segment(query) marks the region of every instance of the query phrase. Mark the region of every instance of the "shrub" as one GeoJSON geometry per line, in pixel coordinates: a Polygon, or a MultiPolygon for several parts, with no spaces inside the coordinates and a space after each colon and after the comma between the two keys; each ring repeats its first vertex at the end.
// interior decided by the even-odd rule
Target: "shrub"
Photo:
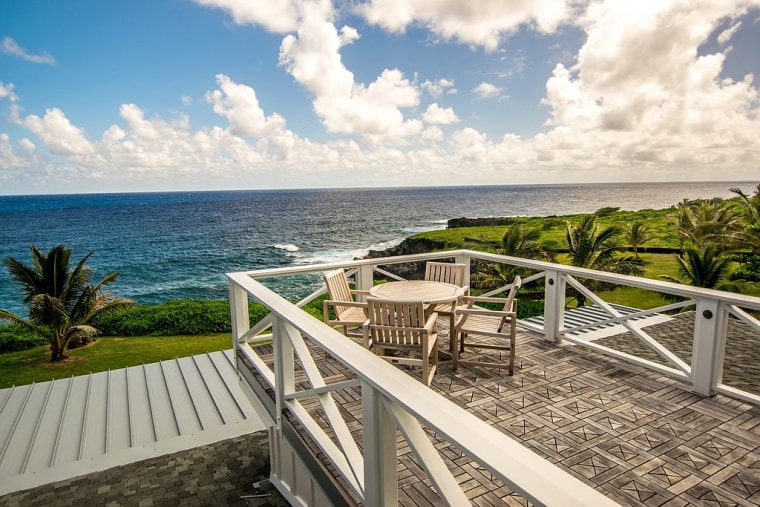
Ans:
{"type": "MultiPolygon", "coordinates": [[[[148,306],[139,306],[125,311],[119,314],[100,319],[97,324],[103,335],[112,336],[166,336],[207,334],[231,332],[230,306],[228,301],[173,300],[158,305],[148,306]]],[[[264,306],[258,303],[250,302],[249,307],[250,320],[252,324],[264,317],[268,312],[264,306]]]]}
{"type": "Polygon", "coordinates": [[[0,353],[5,353],[21,351],[47,344],[47,340],[21,327],[13,325],[4,325],[0,327],[0,353]]]}
{"type": "Polygon", "coordinates": [[[743,253],[745,254],[738,254],[731,259],[742,264],[729,276],[729,280],[744,280],[750,282],[760,282],[760,255],[743,253]]]}
{"type": "Polygon", "coordinates": [[[620,209],[620,207],[603,207],[594,212],[594,214],[598,217],[603,217],[611,215],[617,213],[620,209]]]}

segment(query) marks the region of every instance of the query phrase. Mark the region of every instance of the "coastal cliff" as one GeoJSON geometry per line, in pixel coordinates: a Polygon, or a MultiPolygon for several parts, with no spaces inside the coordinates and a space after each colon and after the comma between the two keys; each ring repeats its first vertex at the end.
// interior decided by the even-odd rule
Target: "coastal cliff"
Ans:
{"type": "MultiPolygon", "coordinates": [[[[370,250],[365,258],[378,258],[431,252],[437,249],[442,249],[446,246],[443,242],[438,242],[425,239],[406,238],[399,244],[386,250],[370,250]]],[[[420,279],[424,278],[425,268],[425,262],[401,263],[383,267],[388,271],[406,279],[420,279]]]]}

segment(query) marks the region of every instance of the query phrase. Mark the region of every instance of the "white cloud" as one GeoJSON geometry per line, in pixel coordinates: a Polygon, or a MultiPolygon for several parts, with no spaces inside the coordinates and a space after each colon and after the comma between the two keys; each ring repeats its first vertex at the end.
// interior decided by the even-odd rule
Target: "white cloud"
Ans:
{"type": "MultiPolygon", "coordinates": [[[[86,176],[146,185],[162,180],[167,188],[202,177],[224,188],[258,186],[265,180],[277,186],[367,185],[367,181],[402,181],[406,184],[429,184],[432,174],[452,184],[508,182],[599,180],[600,167],[608,179],[631,179],[650,170],[683,171],[684,177],[740,167],[752,167],[760,157],[759,98],[753,75],[735,81],[721,76],[729,49],[705,55],[705,43],[715,38],[724,45],[730,42],[749,3],[712,0],[632,3],[620,0],[590,2],[582,18],[571,19],[569,5],[582,5],[574,2],[515,3],[501,19],[486,20],[498,1],[438,2],[378,0],[364,4],[364,13],[380,26],[400,30],[412,24],[428,26],[435,35],[488,48],[523,24],[547,31],[562,20],[576,23],[588,36],[572,66],[557,65],[546,79],[546,131],[525,139],[510,133],[489,136],[470,125],[444,132],[441,126],[460,121],[453,108],[440,107],[440,97],[457,92],[453,79],[426,80],[419,84],[398,69],[386,68],[373,81],[359,82],[341,58],[341,49],[361,39],[358,31],[350,26],[336,27],[332,6],[322,0],[274,3],[203,0],[203,4],[224,8],[238,22],[260,24],[273,31],[286,34],[280,47],[280,65],[312,96],[314,112],[330,135],[328,143],[312,142],[287,129],[284,116],[265,107],[270,97],[222,74],[217,75],[217,88],[205,94],[207,105],[217,114],[219,124],[193,129],[188,115],[173,113],[166,119],[135,104],[121,105],[118,123],[105,130],[99,140],[90,142],[82,129],[71,124],[59,108],[49,108],[44,116],[18,117],[19,99],[12,84],[0,84],[0,99],[9,99],[12,120],[37,135],[40,146],[25,137],[14,146],[7,134],[0,134],[0,167],[22,167],[51,153],[86,176]],[[421,93],[428,92],[436,103],[421,105],[421,93]],[[542,5],[555,14],[539,12],[534,5],[542,5]]],[[[471,91],[484,99],[502,96],[503,90],[485,80],[471,91]]],[[[181,97],[187,106],[191,97],[181,97]]]]}
{"type": "Polygon", "coordinates": [[[207,101],[212,104],[214,112],[227,118],[230,124],[231,133],[238,135],[262,137],[267,135],[284,133],[285,127],[285,120],[280,115],[275,113],[267,117],[260,106],[253,88],[234,82],[228,77],[220,73],[217,77],[217,83],[220,88],[206,94],[207,101]]]}
{"type": "Polygon", "coordinates": [[[92,153],[94,149],[93,145],[87,139],[83,130],[73,125],[59,108],[51,108],[46,110],[45,115],[41,118],[35,115],[29,115],[19,120],[22,125],[37,135],[48,149],[53,153],[61,155],[79,155],[92,153]]]}
{"type": "Polygon", "coordinates": [[[454,80],[453,80],[443,78],[435,81],[426,80],[421,84],[421,88],[429,93],[434,97],[437,98],[445,93],[450,94],[456,93],[456,88],[454,88],[454,80]]]}
{"type": "Polygon", "coordinates": [[[19,46],[15,40],[9,37],[5,37],[0,44],[0,52],[4,53],[4,54],[18,57],[26,61],[37,63],[54,64],[56,59],[46,52],[36,55],[30,53],[23,48],[19,46]]]}
{"type": "Polygon", "coordinates": [[[11,102],[16,102],[18,99],[17,95],[14,92],[14,84],[10,83],[6,85],[2,82],[0,82],[0,99],[7,99],[11,102]]]}
{"type": "Polygon", "coordinates": [[[490,51],[496,50],[502,38],[513,33],[522,25],[531,26],[544,33],[551,33],[562,23],[570,19],[574,12],[574,0],[521,0],[506,2],[499,0],[462,1],[398,0],[371,0],[357,6],[356,10],[369,22],[392,32],[403,32],[408,26],[419,23],[435,34],[446,40],[454,39],[464,43],[480,46],[490,51]]]}
{"type": "Polygon", "coordinates": [[[343,46],[351,44],[360,38],[360,35],[357,30],[349,26],[345,26],[341,28],[339,40],[340,40],[340,45],[343,46]]]}
{"type": "Polygon", "coordinates": [[[736,32],[738,31],[741,26],[741,22],[737,22],[729,28],[720,33],[717,38],[717,42],[722,45],[724,45],[728,43],[736,32]]]}
{"type": "Polygon", "coordinates": [[[193,104],[193,98],[189,96],[183,95],[181,97],[181,101],[183,105],[188,106],[193,104]]]}
{"type": "Polygon", "coordinates": [[[219,8],[230,14],[236,24],[259,24],[271,32],[280,33],[286,33],[297,29],[299,15],[299,7],[303,2],[299,0],[283,0],[279,1],[259,0],[194,0],[200,5],[219,8]]]}
{"type": "Polygon", "coordinates": [[[23,149],[27,152],[32,152],[34,151],[36,147],[34,143],[30,140],[27,138],[23,138],[18,142],[22,149],[23,149]]]}
{"type": "Polygon", "coordinates": [[[479,96],[481,98],[489,98],[497,96],[501,93],[501,88],[498,87],[491,83],[485,82],[481,82],[478,86],[472,89],[472,92],[479,96]]]}
{"type": "Polygon", "coordinates": [[[20,153],[14,150],[9,135],[5,133],[0,133],[0,170],[21,169],[28,167],[36,161],[34,153],[34,145],[27,139],[22,139],[19,143],[23,151],[20,153]]]}
{"type": "Polygon", "coordinates": [[[586,16],[588,39],[579,53],[577,65],[570,70],[559,64],[547,82],[545,104],[551,107],[551,118],[548,122],[554,129],[536,138],[543,160],[556,164],[568,163],[578,165],[579,156],[587,163],[610,167],[628,165],[682,166],[711,164],[736,166],[757,157],[760,126],[758,119],[758,94],[751,75],[738,82],[720,77],[726,53],[698,55],[698,49],[725,18],[735,17],[746,9],[727,2],[654,2],[636,3],[612,1],[591,5],[586,16]]]}
{"type": "Polygon", "coordinates": [[[356,36],[344,26],[340,34],[329,19],[329,12],[319,7],[304,7],[304,17],[297,34],[285,36],[281,45],[280,62],[296,80],[314,94],[314,110],[329,132],[361,135],[370,142],[403,142],[409,135],[418,135],[422,127],[420,120],[405,120],[401,108],[415,107],[419,101],[419,91],[396,69],[387,69],[373,82],[366,86],[354,82],[354,75],[343,65],[339,50],[346,43],[355,40],[356,36]]]}
{"type": "Polygon", "coordinates": [[[452,108],[442,108],[436,103],[432,103],[428,107],[422,117],[425,122],[429,124],[451,124],[459,121],[459,119],[452,108]]]}
{"type": "Polygon", "coordinates": [[[433,126],[428,127],[422,132],[421,136],[423,140],[430,141],[439,141],[443,140],[443,132],[441,128],[437,126],[433,125],[433,126]]]}

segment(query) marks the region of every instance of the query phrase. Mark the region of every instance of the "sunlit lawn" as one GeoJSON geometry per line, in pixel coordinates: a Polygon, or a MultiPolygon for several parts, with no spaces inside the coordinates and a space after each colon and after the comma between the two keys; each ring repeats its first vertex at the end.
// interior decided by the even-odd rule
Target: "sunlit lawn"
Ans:
{"type": "Polygon", "coordinates": [[[0,388],[39,382],[133,366],[232,348],[231,336],[229,333],[204,336],[142,337],[119,338],[115,337],[102,337],[89,346],[68,351],[69,359],[59,363],[51,363],[48,346],[44,346],[24,351],[5,354],[0,354],[0,388]]]}

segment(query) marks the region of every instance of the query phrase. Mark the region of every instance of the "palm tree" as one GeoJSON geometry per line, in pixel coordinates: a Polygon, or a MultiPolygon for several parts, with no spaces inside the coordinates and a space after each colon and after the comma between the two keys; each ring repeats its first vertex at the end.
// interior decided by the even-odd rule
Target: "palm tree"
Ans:
{"type": "Polygon", "coordinates": [[[713,244],[720,250],[728,249],[740,242],[740,233],[742,229],[742,224],[734,212],[729,202],[718,198],[714,199],[679,203],[679,218],[676,228],[678,233],[695,248],[699,249],[709,243],[713,244]]]}
{"type": "Polygon", "coordinates": [[[0,310],[0,319],[17,324],[45,338],[50,344],[51,360],[55,362],[66,358],[66,349],[72,340],[89,340],[100,332],[90,324],[96,317],[135,305],[132,300],[114,297],[112,292],[103,292],[104,288],[116,280],[118,272],[110,273],[95,285],[91,284],[92,270],[84,264],[94,252],[89,252],[72,270],[70,263],[72,251],[63,245],[54,246],[46,254],[31,244],[33,266],[28,266],[10,257],[3,260],[11,276],[22,288],[24,294],[23,303],[29,307],[29,318],[25,319],[5,310],[0,310]]]}
{"type": "MultiPolygon", "coordinates": [[[[527,230],[523,229],[522,224],[513,224],[505,230],[500,247],[495,248],[496,252],[504,255],[529,259],[551,261],[554,257],[553,252],[539,241],[542,233],[537,229],[527,230]]],[[[473,281],[483,288],[489,288],[509,284],[518,275],[524,276],[524,270],[518,267],[499,263],[488,263],[480,266],[472,276],[473,281]]]]}
{"type": "MultiPolygon", "coordinates": [[[[568,247],[568,255],[571,265],[584,268],[629,275],[642,275],[645,263],[642,259],[627,255],[618,255],[621,249],[618,241],[621,231],[617,226],[608,226],[599,232],[595,215],[586,215],[577,226],[567,223],[566,236],[568,247]]],[[[585,284],[593,291],[613,289],[614,285],[589,280],[585,284]]],[[[579,307],[583,306],[587,297],[577,292],[575,296],[579,307]]]]}
{"type": "Polygon", "coordinates": [[[638,247],[651,240],[652,238],[649,228],[639,221],[636,221],[628,224],[625,236],[626,241],[630,244],[634,251],[635,257],[639,259],[638,247]]]}
{"type": "MultiPolygon", "coordinates": [[[[672,277],[667,275],[660,275],[661,278],[677,283],[684,283],[692,286],[734,292],[744,292],[743,281],[727,282],[726,277],[729,267],[730,259],[721,253],[717,246],[713,244],[707,244],[700,248],[687,247],[683,253],[677,256],[679,278],[672,277]]],[[[680,299],[673,297],[663,294],[664,299],[680,299]]]]}
{"type": "Polygon", "coordinates": [[[753,254],[760,255],[760,184],[758,184],[752,196],[745,193],[740,188],[731,188],[730,191],[738,195],[740,199],[741,209],[741,215],[743,219],[745,227],[740,234],[742,242],[744,247],[751,249],[753,254]]]}

